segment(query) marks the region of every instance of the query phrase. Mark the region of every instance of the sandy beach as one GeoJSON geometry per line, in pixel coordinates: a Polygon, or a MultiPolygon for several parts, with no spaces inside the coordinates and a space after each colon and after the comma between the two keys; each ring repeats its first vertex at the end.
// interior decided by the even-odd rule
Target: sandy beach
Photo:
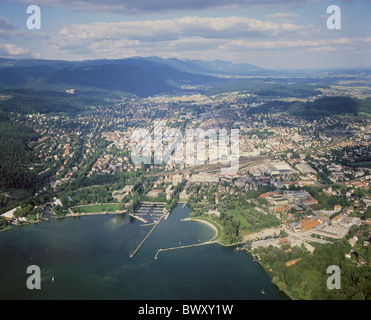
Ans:
{"type": "Polygon", "coordinates": [[[216,227],[211,223],[205,220],[201,219],[185,218],[187,219],[183,219],[183,221],[195,221],[200,222],[210,227],[214,232],[214,236],[211,238],[214,239],[217,237],[218,233],[218,231],[216,227]]]}

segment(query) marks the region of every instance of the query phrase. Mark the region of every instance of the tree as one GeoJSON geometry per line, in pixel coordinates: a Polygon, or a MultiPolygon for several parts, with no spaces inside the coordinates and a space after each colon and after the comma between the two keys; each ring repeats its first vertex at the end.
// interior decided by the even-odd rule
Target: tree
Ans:
{"type": "Polygon", "coordinates": [[[315,270],[305,270],[302,274],[302,281],[303,281],[310,292],[319,291],[322,284],[326,282],[322,280],[322,274],[319,272],[315,270]]]}
{"type": "Polygon", "coordinates": [[[277,285],[279,281],[279,277],[278,276],[274,276],[271,281],[274,285],[277,285]]]}
{"type": "Polygon", "coordinates": [[[280,233],[280,237],[283,237],[281,238],[287,237],[287,234],[285,230],[283,229],[281,229],[280,233]]]}
{"type": "Polygon", "coordinates": [[[280,291],[284,291],[287,290],[287,285],[286,283],[282,281],[278,281],[277,285],[280,291]]]}
{"type": "Polygon", "coordinates": [[[8,226],[8,221],[3,217],[1,217],[0,226],[2,228],[4,228],[8,226]]]}
{"type": "Polygon", "coordinates": [[[365,296],[362,292],[358,292],[354,295],[353,295],[351,299],[354,300],[365,300],[365,296]]]}
{"type": "Polygon", "coordinates": [[[54,211],[56,215],[63,215],[64,213],[64,211],[62,207],[63,206],[57,205],[55,206],[54,207],[54,211]]]}

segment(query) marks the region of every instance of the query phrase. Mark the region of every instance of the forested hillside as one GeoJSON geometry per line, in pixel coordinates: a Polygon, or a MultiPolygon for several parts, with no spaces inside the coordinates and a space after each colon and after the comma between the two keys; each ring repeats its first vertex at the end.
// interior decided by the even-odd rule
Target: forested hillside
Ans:
{"type": "Polygon", "coordinates": [[[37,181],[37,175],[29,169],[31,161],[32,151],[28,148],[27,143],[31,140],[37,139],[38,135],[33,129],[27,127],[27,126],[12,122],[7,117],[0,116],[0,188],[28,188],[34,186],[37,181]]]}
{"type": "Polygon", "coordinates": [[[25,114],[34,113],[46,113],[57,112],[73,113],[85,110],[87,106],[100,104],[104,103],[104,100],[100,98],[96,98],[87,94],[70,94],[63,92],[26,89],[2,89],[0,92],[4,99],[0,100],[0,111],[7,112],[5,113],[13,112],[25,114]]]}
{"type": "Polygon", "coordinates": [[[300,116],[320,117],[324,116],[342,114],[356,114],[360,112],[370,112],[371,108],[371,100],[367,99],[363,100],[347,97],[323,97],[310,102],[305,102],[295,101],[291,102],[279,101],[271,101],[248,111],[252,114],[263,113],[285,112],[291,115],[300,116]]]}

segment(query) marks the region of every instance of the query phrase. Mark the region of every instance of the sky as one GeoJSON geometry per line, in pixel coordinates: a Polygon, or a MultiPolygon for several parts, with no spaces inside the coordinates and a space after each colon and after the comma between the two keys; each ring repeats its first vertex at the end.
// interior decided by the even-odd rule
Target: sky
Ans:
{"type": "Polygon", "coordinates": [[[134,0],[76,0],[0,0],[0,57],[16,59],[31,58],[69,60],[108,59],[121,59],[135,56],[206,60],[222,60],[237,63],[249,63],[263,68],[274,69],[360,68],[371,67],[371,0],[338,0],[334,1],[310,0],[295,1],[289,0],[134,0]],[[27,13],[27,8],[31,5],[37,5],[40,9],[40,29],[30,29],[27,25],[27,21],[36,22],[34,12],[27,13]],[[340,15],[336,15],[332,10],[327,13],[327,8],[335,4],[340,10],[340,15]],[[339,29],[329,28],[328,21],[333,25],[340,22],[339,29]]]}

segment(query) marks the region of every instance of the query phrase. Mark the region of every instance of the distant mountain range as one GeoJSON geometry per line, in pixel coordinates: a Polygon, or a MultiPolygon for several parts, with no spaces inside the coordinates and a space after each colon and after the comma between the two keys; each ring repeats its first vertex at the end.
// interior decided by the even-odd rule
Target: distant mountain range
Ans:
{"type": "Polygon", "coordinates": [[[64,92],[70,89],[75,89],[75,93],[89,96],[93,95],[102,97],[108,93],[115,96],[130,95],[141,97],[169,94],[201,93],[208,95],[238,91],[257,94],[261,96],[282,97],[312,97],[318,95],[317,88],[325,88],[332,84],[336,84],[341,80],[356,80],[361,86],[371,73],[371,70],[351,70],[344,74],[339,70],[331,72],[318,71],[314,72],[310,71],[284,72],[260,68],[247,63],[239,64],[219,60],[209,61],[152,57],[132,57],[132,58],[112,60],[108,59],[77,61],[31,59],[0,59],[0,90],[6,95],[5,89],[32,89],[36,91],[64,92]]]}
{"type": "Polygon", "coordinates": [[[212,86],[224,83],[231,77],[251,75],[272,75],[273,71],[267,70],[248,64],[234,64],[229,62],[217,60],[212,62],[197,60],[163,59],[156,57],[143,58],[138,57],[115,60],[102,59],[98,60],[74,61],[27,59],[14,60],[10,59],[0,59],[0,88],[25,88],[62,91],[73,88],[83,90],[91,89],[115,91],[132,94],[142,97],[159,94],[186,91],[190,88],[212,86]]]}

